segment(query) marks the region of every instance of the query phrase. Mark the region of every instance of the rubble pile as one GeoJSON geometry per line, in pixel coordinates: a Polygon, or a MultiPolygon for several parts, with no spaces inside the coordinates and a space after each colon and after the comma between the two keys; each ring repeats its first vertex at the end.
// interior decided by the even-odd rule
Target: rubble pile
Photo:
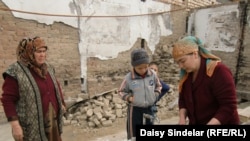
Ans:
{"type": "MultiPolygon", "coordinates": [[[[120,98],[116,89],[98,96],[96,96],[90,99],[87,99],[76,102],[70,106],[68,108],[66,114],[65,112],[64,121],[64,125],[70,125],[79,126],[82,128],[98,128],[102,127],[111,126],[114,121],[118,118],[122,118],[126,117],[127,111],[127,103],[120,98]]],[[[177,100],[177,95],[175,91],[177,89],[172,85],[170,85],[170,90],[167,94],[163,96],[161,100],[157,103],[158,111],[157,113],[159,118],[163,118],[167,116],[169,117],[173,113],[177,113],[177,100]],[[168,111],[172,111],[173,112],[168,112],[168,111]]]]}
{"type": "MultiPolygon", "coordinates": [[[[122,118],[126,117],[127,107],[126,102],[121,100],[117,93],[117,89],[115,89],[90,98],[80,98],[85,95],[78,96],[75,100],[70,99],[69,102],[71,102],[70,107],[67,112],[64,119],[64,125],[72,125],[79,126],[82,128],[94,128],[106,126],[111,126],[117,118],[122,118]]],[[[152,61],[157,62],[159,69],[159,78],[169,85],[171,89],[158,103],[157,101],[158,110],[157,114],[158,118],[162,119],[169,118],[172,116],[177,115],[178,112],[177,105],[178,90],[177,90],[179,78],[179,69],[177,65],[174,61],[171,55],[171,46],[167,44],[159,44],[156,48],[155,52],[152,56],[152,61]]]]}

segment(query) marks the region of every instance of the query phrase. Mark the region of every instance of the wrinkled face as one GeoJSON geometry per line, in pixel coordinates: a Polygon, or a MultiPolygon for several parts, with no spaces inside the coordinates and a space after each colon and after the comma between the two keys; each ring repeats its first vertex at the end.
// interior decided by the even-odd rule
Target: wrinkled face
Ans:
{"type": "Polygon", "coordinates": [[[158,67],[154,64],[153,64],[149,66],[150,68],[151,69],[155,71],[157,74],[158,72],[158,67]]]}
{"type": "Polygon", "coordinates": [[[148,67],[148,64],[141,64],[139,65],[134,67],[135,71],[140,75],[144,75],[147,71],[148,67]]]}
{"type": "Polygon", "coordinates": [[[196,52],[192,52],[194,53],[190,53],[180,57],[175,60],[177,64],[178,64],[181,69],[183,69],[188,73],[195,71],[197,64],[196,66],[197,62],[196,64],[197,61],[196,61],[198,57],[197,55],[199,54],[196,52]]]}
{"type": "Polygon", "coordinates": [[[46,55],[47,49],[44,47],[42,47],[38,49],[34,52],[34,56],[35,60],[38,65],[43,65],[41,64],[45,63],[46,59],[46,55]]]}

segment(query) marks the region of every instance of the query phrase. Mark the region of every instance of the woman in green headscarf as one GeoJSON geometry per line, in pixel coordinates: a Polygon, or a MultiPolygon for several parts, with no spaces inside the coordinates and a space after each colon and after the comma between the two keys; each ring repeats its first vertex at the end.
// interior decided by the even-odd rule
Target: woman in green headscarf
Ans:
{"type": "Polygon", "coordinates": [[[200,39],[196,37],[192,36],[187,36],[173,44],[173,48],[172,55],[175,61],[179,65],[180,69],[179,96],[179,124],[199,124],[210,125],[233,124],[239,124],[239,118],[237,110],[237,102],[235,86],[234,81],[232,74],[230,70],[227,66],[222,63],[220,58],[212,54],[204,48],[202,43],[200,39]]]}

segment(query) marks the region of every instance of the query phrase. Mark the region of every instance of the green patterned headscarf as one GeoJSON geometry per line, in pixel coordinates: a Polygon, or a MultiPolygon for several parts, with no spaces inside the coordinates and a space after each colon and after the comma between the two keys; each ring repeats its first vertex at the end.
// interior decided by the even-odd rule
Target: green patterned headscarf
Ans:
{"type": "MultiPolygon", "coordinates": [[[[205,58],[206,58],[206,72],[209,77],[211,77],[216,66],[218,62],[222,61],[221,60],[220,58],[214,55],[206,49],[204,47],[202,41],[198,38],[194,36],[187,36],[185,37],[173,44],[173,48],[172,55],[174,59],[176,59],[183,56],[193,52],[198,51],[201,56],[205,58]]],[[[182,84],[184,83],[188,76],[188,73],[183,69],[181,69],[180,72],[180,79],[179,90],[180,92],[182,88],[182,84]]]]}

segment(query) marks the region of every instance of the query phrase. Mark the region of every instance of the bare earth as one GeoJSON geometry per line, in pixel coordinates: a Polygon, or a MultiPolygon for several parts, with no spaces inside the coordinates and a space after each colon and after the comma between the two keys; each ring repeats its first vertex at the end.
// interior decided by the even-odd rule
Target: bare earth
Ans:
{"type": "Polygon", "coordinates": [[[92,141],[112,141],[115,139],[117,140],[117,138],[122,141],[121,139],[126,139],[126,120],[123,118],[119,118],[111,125],[113,126],[97,128],[93,129],[82,129],[78,127],[75,127],[71,125],[68,126],[64,126],[64,132],[62,136],[63,140],[64,141],[78,141],[83,140],[92,141]],[[109,138],[111,139],[106,139],[109,138]],[[105,140],[104,139],[105,137],[105,140]]]}
{"type": "MultiPolygon", "coordinates": [[[[126,119],[124,118],[119,118],[110,127],[104,127],[90,130],[88,129],[80,129],[79,127],[69,126],[64,126],[63,141],[78,141],[82,140],[91,141],[127,141],[126,136],[126,119]]],[[[160,123],[155,123],[158,124],[177,124],[178,118],[177,116],[173,116],[160,121],[160,123]]]]}
{"type": "MultiPolygon", "coordinates": [[[[73,126],[74,125],[63,126],[63,131],[62,137],[63,141],[127,141],[126,136],[126,119],[124,118],[119,118],[111,125],[113,126],[90,129],[82,129],[81,127],[73,126]]],[[[3,123],[5,124],[0,124],[0,141],[15,141],[12,137],[11,130],[9,123],[3,123]]],[[[170,113],[169,117],[161,118],[161,119],[160,123],[155,123],[158,124],[176,124],[179,118],[175,115],[171,115],[170,113]]]]}

